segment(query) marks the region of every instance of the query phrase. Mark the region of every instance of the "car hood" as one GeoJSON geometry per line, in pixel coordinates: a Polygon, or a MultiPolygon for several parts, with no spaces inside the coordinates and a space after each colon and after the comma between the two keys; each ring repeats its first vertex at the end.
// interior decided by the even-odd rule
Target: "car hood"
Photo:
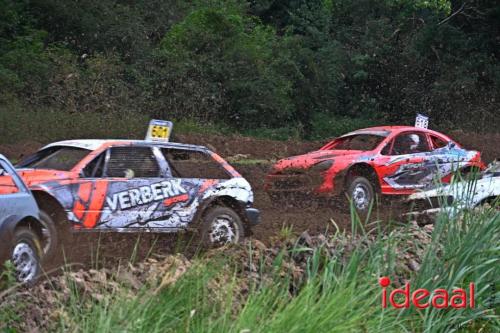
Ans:
{"type": "Polygon", "coordinates": [[[294,156],[279,160],[274,166],[274,171],[278,172],[287,169],[307,169],[320,162],[327,160],[332,160],[340,158],[351,158],[358,155],[364,153],[363,151],[347,150],[318,150],[306,154],[294,156]]]}
{"type": "Polygon", "coordinates": [[[28,186],[29,187],[50,181],[58,181],[73,178],[73,173],[65,171],[46,169],[17,169],[18,173],[28,186]]]}

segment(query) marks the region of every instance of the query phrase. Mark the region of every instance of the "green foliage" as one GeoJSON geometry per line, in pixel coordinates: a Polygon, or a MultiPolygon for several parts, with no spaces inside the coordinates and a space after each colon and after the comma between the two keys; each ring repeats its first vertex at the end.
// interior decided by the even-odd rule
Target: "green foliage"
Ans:
{"type": "Polygon", "coordinates": [[[181,86],[181,96],[199,96],[202,100],[184,101],[188,109],[183,111],[196,118],[203,118],[210,114],[233,124],[246,128],[254,126],[265,121],[271,126],[275,126],[281,122],[290,119],[293,108],[290,96],[291,84],[281,72],[276,59],[275,49],[278,41],[273,29],[262,25],[256,18],[246,17],[231,5],[223,8],[208,8],[204,7],[195,10],[168,32],[160,45],[159,55],[162,65],[162,73],[178,70],[176,74],[163,76],[158,79],[171,82],[163,85],[170,87],[182,80],[179,75],[190,81],[181,86]],[[200,88],[205,90],[199,95],[200,88]],[[273,117],[265,116],[272,113],[273,117]]]}
{"type": "Polygon", "coordinates": [[[17,284],[16,273],[14,265],[10,260],[8,260],[1,266],[0,267],[0,292],[3,290],[14,287],[17,284]]]}
{"type": "Polygon", "coordinates": [[[290,140],[296,140],[300,139],[303,135],[303,129],[298,125],[287,127],[270,128],[266,127],[258,127],[253,129],[249,129],[241,131],[242,134],[259,138],[277,140],[285,141],[290,140]]]}
{"type": "MultiPolygon", "coordinates": [[[[148,332],[349,332],[427,332],[474,331],[496,332],[500,327],[499,315],[492,310],[498,307],[498,291],[492,294],[493,284],[498,288],[499,260],[498,238],[500,234],[499,214],[494,207],[480,212],[476,211],[461,218],[450,219],[444,215],[440,216],[430,236],[430,244],[422,245],[420,237],[416,237],[411,226],[404,226],[370,235],[365,232],[359,220],[353,217],[353,230],[362,230],[352,234],[337,232],[332,241],[338,242],[338,251],[328,251],[323,248],[309,248],[299,244],[289,249],[276,250],[275,258],[262,257],[260,263],[267,259],[270,265],[262,265],[256,271],[257,279],[249,279],[244,268],[248,263],[240,259],[241,251],[212,253],[208,256],[194,258],[187,272],[174,282],[159,290],[152,279],[139,292],[134,293],[126,288],[103,290],[103,295],[98,301],[74,285],[71,295],[61,295],[60,306],[64,310],[57,321],[52,321],[52,331],[77,330],[83,332],[143,331],[148,332]],[[428,308],[422,311],[412,306],[407,309],[381,308],[381,290],[377,279],[382,276],[390,276],[392,283],[388,291],[401,286],[401,281],[410,281],[412,288],[443,289],[467,288],[471,281],[476,285],[475,297],[476,307],[457,310],[428,308]],[[398,268],[401,260],[415,251],[423,254],[420,270],[415,271],[398,268]],[[303,256],[308,257],[300,283],[295,282],[289,259],[303,256]]],[[[0,318],[7,325],[17,322],[16,314],[23,309],[10,306],[1,307],[0,318]]],[[[287,237],[288,231],[283,231],[283,237],[287,237]]],[[[165,273],[168,281],[172,275],[165,273]]],[[[247,248],[249,254],[255,249],[247,248]]]]}
{"type": "Polygon", "coordinates": [[[375,126],[380,123],[377,120],[363,117],[361,118],[353,118],[340,116],[336,116],[320,113],[313,114],[312,123],[312,132],[311,139],[316,140],[327,138],[333,138],[357,129],[375,126]]]}
{"type": "MultiPolygon", "coordinates": [[[[9,144],[25,141],[44,143],[57,140],[94,138],[107,139],[111,138],[124,139],[143,139],[146,133],[147,125],[150,119],[148,115],[125,110],[104,112],[98,111],[74,112],[69,118],[66,110],[47,108],[35,110],[27,109],[10,101],[8,106],[0,106],[0,142],[9,144]],[[18,124],[23,124],[22,128],[18,124]]],[[[218,134],[233,133],[235,130],[222,124],[201,124],[193,120],[173,119],[174,123],[174,139],[176,134],[190,133],[211,134],[218,134]]]]}
{"type": "Polygon", "coordinates": [[[1,23],[0,28],[0,96],[2,92],[22,93],[23,89],[28,88],[34,88],[40,90],[42,85],[46,81],[50,67],[47,55],[44,49],[44,41],[47,36],[47,31],[32,29],[22,16],[25,9],[22,3],[15,4],[7,0],[3,0],[0,4],[0,10],[5,9],[0,18],[1,23]]]}
{"type": "Polygon", "coordinates": [[[152,43],[157,42],[182,12],[182,2],[172,1],[135,1],[131,3],[124,1],[109,1],[87,0],[83,1],[69,0],[44,0],[31,3],[32,10],[37,13],[37,19],[40,25],[50,32],[50,40],[63,42],[79,54],[107,53],[108,52],[117,53],[129,62],[145,60],[151,51],[152,43]]]}
{"type": "Polygon", "coordinates": [[[41,0],[28,1],[0,0],[0,102],[16,99],[30,107],[66,110],[71,113],[94,112],[114,114],[124,111],[158,117],[221,124],[245,132],[284,137],[289,129],[305,138],[318,138],[331,132],[324,123],[347,122],[337,130],[367,123],[412,124],[416,113],[428,113],[433,128],[498,131],[494,121],[500,99],[500,74],[498,36],[500,17],[500,6],[496,0],[462,2],[454,0],[337,0],[269,0],[247,1],[242,0],[152,1],[41,0]],[[472,112],[481,123],[469,121],[472,112]]]}
{"type": "Polygon", "coordinates": [[[408,315],[421,317],[426,331],[445,331],[452,325],[458,328],[462,326],[468,326],[473,330],[479,330],[480,326],[487,325],[493,331],[500,328],[500,321],[495,315],[495,306],[498,310],[498,275],[500,271],[500,248],[495,240],[500,234],[500,215],[493,207],[481,215],[476,212],[468,212],[463,219],[450,220],[443,213],[437,222],[432,244],[428,250],[420,273],[416,276],[415,284],[432,291],[438,288],[451,289],[459,285],[465,286],[470,281],[483,288],[478,288],[476,295],[477,308],[470,311],[441,311],[435,308],[431,308],[424,313],[411,309],[406,311],[408,315]],[[478,216],[482,217],[478,221],[478,216]]]}

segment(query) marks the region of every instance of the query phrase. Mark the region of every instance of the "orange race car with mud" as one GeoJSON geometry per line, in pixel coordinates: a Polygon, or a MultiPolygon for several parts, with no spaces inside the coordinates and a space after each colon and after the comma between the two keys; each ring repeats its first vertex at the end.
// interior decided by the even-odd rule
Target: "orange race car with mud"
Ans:
{"type": "Polygon", "coordinates": [[[449,182],[454,171],[468,172],[476,168],[485,169],[479,152],[466,150],[447,136],[438,132],[423,128],[410,126],[382,126],[357,130],[342,136],[328,143],[318,150],[303,155],[286,158],[278,161],[272,168],[266,178],[265,189],[273,197],[283,198],[290,194],[311,194],[321,197],[330,197],[347,192],[358,212],[364,214],[368,213],[371,203],[377,194],[390,195],[409,195],[422,188],[428,187],[438,181],[449,182]]]}
{"type": "Polygon", "coordinates": [[[18,173],[30,188],[40,208],[40,219],[49,227],[50,241],[45,257],[54,256],[62,237],[69,231],[102,231],[125,232],[147,231],[156,232],[174,232],[186,229],[198,229],[202,244],[213,246],[241,241],[252,225],[259,223],[261,214],[253,206],[253,193],[250,185],[237,171],[218,155],[204,147],[170,142],[157,142],[145,140],[72,140],[52,143],[17,164],[18,173]]]}

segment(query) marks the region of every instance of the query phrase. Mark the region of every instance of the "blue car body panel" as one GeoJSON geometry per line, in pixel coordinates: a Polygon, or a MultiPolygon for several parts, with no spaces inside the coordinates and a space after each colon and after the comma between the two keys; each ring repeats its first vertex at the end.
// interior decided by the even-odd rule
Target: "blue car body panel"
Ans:
{"type": "Polygon", "coordinates": [[[0,265],[10,257],[10,248],[11,250],[14,231],[19,222],[29,219],[39,220],[39,210],[37,204],[30,191],[19,176],[14,168],[7,158],[0,154],[0,178],[4,178],[0,185],[0,265]]]}

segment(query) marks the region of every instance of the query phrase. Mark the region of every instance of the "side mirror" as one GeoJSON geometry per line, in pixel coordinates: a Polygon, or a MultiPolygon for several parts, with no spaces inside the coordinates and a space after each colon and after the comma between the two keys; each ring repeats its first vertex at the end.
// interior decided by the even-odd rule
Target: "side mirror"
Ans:
{"type": "Polygon", "coordinates": [[[456,144],[454,142],[450,141],[446,146],[446,148],[450,149],[454,149],[456,146],[456,144]]]}

